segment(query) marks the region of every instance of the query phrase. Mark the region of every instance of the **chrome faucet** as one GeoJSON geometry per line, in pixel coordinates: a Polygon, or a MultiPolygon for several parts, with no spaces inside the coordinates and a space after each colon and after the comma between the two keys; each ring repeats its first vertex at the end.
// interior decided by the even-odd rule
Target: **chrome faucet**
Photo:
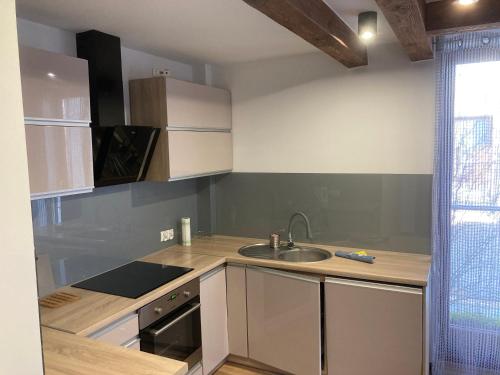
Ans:
{"type": "Polygon", "coordinates": [[[293,249],[294,245],[295,247],[292,234],[292,230],[295,223],[294,219],[297,217],[302,217],[306,225],[306,234],[308,239],[312,241],[312,233],[309,220],[307,216],[302,212],[295,212],[290,218],[288,228],[288,247],[293,249]]]}

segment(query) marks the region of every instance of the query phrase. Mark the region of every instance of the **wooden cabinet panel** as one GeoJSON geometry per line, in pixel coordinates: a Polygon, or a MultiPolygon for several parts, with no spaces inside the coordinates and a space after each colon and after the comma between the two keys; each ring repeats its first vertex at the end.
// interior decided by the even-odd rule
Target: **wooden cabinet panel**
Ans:
{"type": "Polygon", "coordinates": [[[227,321],[226,282],[225,268],[220,268],[201,277],[200,282],[201,317],[202,337],[203,367],[203,374],[208,375],[220,365],[225,359],[229,353],[228,348],[227,321]]]}
{"type": "Polygon", "coordinates": [[[30,189],[33,198],[43,195],[54,194],[66,194],[71,192],[92,189],[94,184],[93,177],[93,165],[91,131],[90,127],[78,127],[25,125],[27,146],[30,189]]]}
{"type": "Polygon", "coordinates": [[[249,349],[249,358],[296,375],[319,375],[321,371],[321,363],[320,286],[319,277],[312,277],[286,272],[248,266],[246,271],[247,279],[248,341],[249,349]]]}
{"type": "Polygon", "coordinates": [[[33,120],[43,120],[69,122],[77,122],[90,123],[90,103],[89,86],[88,65],[86,60],[76,58],[64,55],[26,47],[20,47],[20,64],[25,122],[29,124],[33,120]]]}
{"type": "Polygon", "coordinates": [[[226,90],[170,78],[166,78],[167,118],[168,126],[181,127],[210,128],[227,129],[231,129],[231,100],[229,91],[226,90]]]}
{"type": "Polygon", "coordinates": [[[192,176],[217,173],[232,170],[232,133],[218,132],[178,131],[168,131],[168,138],[169,162],[169,175],[170,179],[182,178],[192,176]]]}
{"type": "Polygon", "coordinates": [[[228,265],[226,269],[227,293],[228,336],[229,348],[230,355],[231,354],[243,357],[248,357],[247,313],[246,286],[246,273],[245,266],[234,265],[228,265]]]}
{"type": "Polygon", "coordinates": [[[326,341],[328,375],[358,375],[362,374],[379,375],[395,374],[414,375],[422,375],[423,347],[423,299],[421,289],[338,279],[327,279],[325,286],[326,341]]]}

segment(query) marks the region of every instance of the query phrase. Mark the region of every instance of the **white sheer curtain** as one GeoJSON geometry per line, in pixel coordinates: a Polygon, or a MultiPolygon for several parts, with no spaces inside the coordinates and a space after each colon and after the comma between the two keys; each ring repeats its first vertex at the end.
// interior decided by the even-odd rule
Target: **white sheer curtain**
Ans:
{"type": "Polygon", "coordinates": [[[433,241],[432,294],[432,374],[500,374],[500,31],[464,34],[439,39],[437,43],[437,122],[433,206],[433,241]]]}

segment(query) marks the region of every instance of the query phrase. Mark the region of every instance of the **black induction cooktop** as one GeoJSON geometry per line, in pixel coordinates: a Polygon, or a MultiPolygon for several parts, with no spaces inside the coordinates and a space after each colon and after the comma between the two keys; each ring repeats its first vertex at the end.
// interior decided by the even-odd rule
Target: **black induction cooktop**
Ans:
{"type": "Polygon", "coordinates": [[[73,285],[73,287],[135,299],[187,273],[193,269],[174,266],[136,261],[91,278],[73,285]]]}

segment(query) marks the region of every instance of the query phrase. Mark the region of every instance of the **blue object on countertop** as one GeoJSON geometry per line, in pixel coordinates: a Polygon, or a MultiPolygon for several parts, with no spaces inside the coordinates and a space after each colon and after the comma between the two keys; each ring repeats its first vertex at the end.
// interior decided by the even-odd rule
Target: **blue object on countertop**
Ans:
{"type": "Polygon", "coordinates": [[[373,264],[374,262],[375,257],[374,256],[362,255],[341,251],[337,251],[336,250],[335,255],[336,256],[352,260],[373,264]]]}

